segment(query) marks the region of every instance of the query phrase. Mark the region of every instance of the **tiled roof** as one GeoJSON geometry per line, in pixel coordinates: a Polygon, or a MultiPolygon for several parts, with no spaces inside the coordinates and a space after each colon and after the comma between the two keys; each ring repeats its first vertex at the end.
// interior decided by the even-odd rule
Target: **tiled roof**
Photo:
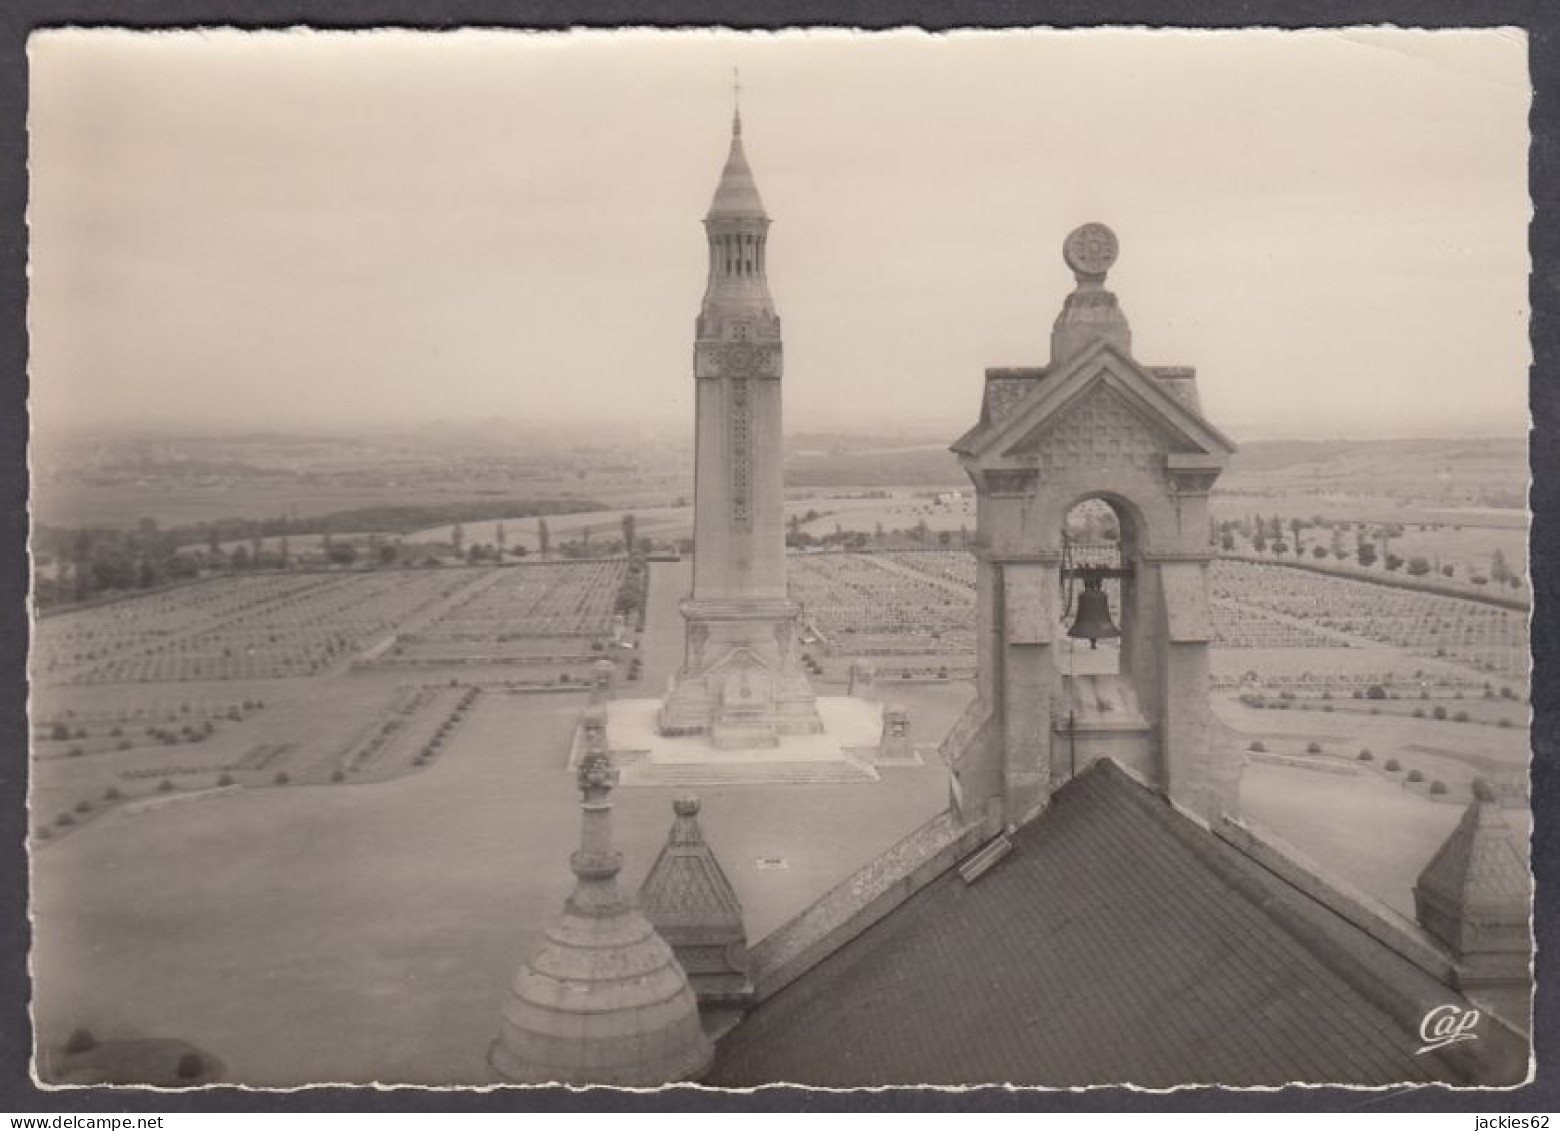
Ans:
{"type": "Polygon", "coordinates": [[[721,1041],[707,1083],[735,1087],[782,1081],[829,1086],[925,1083],[1014,1083],[1072,1085],[1097,1083],[1274,1085],[1298,1081],[1370,1084],[1461,1078],[1464,1071],[1437,1055],[1418,1057],[1417,1022],[1426,1004],[1458,1000],[1434,980],[1188,819],[1104,760],[1057,793],[1045,814],[1013,834],[1014,851],[971,886],[952,869],[758,1008],[721,1041]]]}

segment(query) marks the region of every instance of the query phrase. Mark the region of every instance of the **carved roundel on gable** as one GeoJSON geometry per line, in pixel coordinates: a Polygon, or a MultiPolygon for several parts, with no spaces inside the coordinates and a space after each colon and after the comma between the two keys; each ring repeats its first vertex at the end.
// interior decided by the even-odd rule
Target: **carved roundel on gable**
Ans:
{"type": "Polygon", "coordinates": [[[1077,273],[1088,276],[1103,276],[1115,262],[1119,248],[1117,238],[1110,228],[1101,223],[1091,222],[1072,231],[1066,238],[1063,249],[1065,262],[1077,273]]]}

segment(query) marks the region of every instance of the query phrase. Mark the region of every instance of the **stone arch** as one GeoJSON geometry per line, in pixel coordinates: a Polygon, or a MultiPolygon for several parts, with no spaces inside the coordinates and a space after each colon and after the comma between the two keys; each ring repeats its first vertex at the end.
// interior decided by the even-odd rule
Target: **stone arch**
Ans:
{"type": "Polygon", "coordinates": [[[1068,495],[1061,496],[1064,500],[1058,515],[1058,521],[1063,522],[1078,506],[1095,499],[1107,504],[1117,516],[1122,534],[1122,553],[1125,558],[1129,552],[1135,553],[1152,544],[1148,536],[1150,527],[1146,511],[1130,494],[1114,487],[1077,487],[1068,495]]]}

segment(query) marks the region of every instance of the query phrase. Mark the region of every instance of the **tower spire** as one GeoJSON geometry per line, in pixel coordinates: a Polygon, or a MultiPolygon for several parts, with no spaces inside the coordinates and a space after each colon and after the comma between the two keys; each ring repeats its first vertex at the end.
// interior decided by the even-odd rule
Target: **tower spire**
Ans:
{"type": "Polygon", "coordinates": [[[734,138],[740,138],[742,134],[740,111],[740,101],[741,85],[739,68],[733,66],[733,105],[734,109],[732,130],[734,138]]]}

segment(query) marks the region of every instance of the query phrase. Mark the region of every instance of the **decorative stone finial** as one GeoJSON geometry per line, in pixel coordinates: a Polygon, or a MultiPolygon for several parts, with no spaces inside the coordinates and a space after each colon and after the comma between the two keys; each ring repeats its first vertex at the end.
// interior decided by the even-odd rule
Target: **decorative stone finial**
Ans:
{"type": "Polygon", "coordinates": [[[607,735],[608,715],[604,706],[598,702],[588,706],[581,716],[581,734],[585,756],[595,755],[606,756],[609,752],[607,735]]]}
{"type": "Polygon", "coordinates": [[[1117,238],[1110,228],[1099,222],[1090,222],[1075,229],[1066,237],[1063,247],[1064,261],[1071,267],[1080,283],[1086,281],[1101,283],[1116,259],[1119,249],[1117,238]]]}
{"type": "Polygon", "coordinates": [[[1073,230],[1063,242],[1063,259],[1075,274],[1076,288],[1067,298],[1053,328],[1051,364],[1053,368],[1064,364],[1093,343],[1103,338],[1130,355],[1131,341],[1130,328],[1114,294],[1104,288],[1106,274],[1117,258],[1119,244],[1113,231],[1102,223],[1089,222],[1073,230]]]}
{"type": "Polygon", "coordinates": [[[583,815],[580,847],[569,860],[578,881],[559,919],[548,929],[546,946],[521,968],[504,1003],[500,1035],[489,1050],[489,1063],[503,1080],[518,1083],[603,1084],[648,1087],[696,1077],[706,1071],[714,1052],[702,1027],[693,991],[671,948],[616,884],[623,857],[613,848],[610,795],[619,775],[606,754],[594,751],[582,759],[577,772],[583,815]]]}
{"type": "Polygon", "coordinates": [[[675,818],[666,843],[641,888],[639,898],[645,914],[667,940],[686,971],[699,1002],[709,1004],[739,1004],[752,997],[745,929],[739,899],[704,836],[697,818],[701,805],[695,796],[683,796],[672,802],[675,818]]]}

